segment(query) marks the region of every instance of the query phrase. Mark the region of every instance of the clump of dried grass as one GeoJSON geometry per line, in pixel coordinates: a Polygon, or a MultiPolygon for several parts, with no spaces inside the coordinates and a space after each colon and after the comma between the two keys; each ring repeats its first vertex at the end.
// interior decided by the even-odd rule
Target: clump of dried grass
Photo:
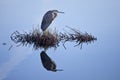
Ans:
{"type": "Polygon", "coordinates": [[[56,48],[58,45],[58,37],[56,32],[52,33],[53,32],[47,31],[44,35],[43,32],[42,33],[39,29],[34,29],[32,32],[28,33],[26,32],[22,34],[17,31],[16,31],[12,34],[11,35],[11,40],[17,44],[19,43],[19,45],[27,46],[28,45],[33,45],[33,48],[36,49],[42,48],[46,49],[52,47],[56,48]]]}
{"type": "Polygon", "coordinates": [[[61,40],[58,40],[63,42],[64,49],[65,48],[66,48],[64,44],[69,41],[72,42],[76,42],[76,43],[75,47],[81,45],[81,49],[82,47],[83,42],[84,43],[88,43],[87,44],[92,42],[93,41],[98,39],[96,38],[92,35],[87,33],[88,32],[84,33],[83,33],[78,30],[74,29],[70,27],[68,27],[71,31],[72,32],[74,33],[60,33],[59,38],[61,40]]]}
{"type": "Polygon", "coordinates": [[[73,32],[74,33],[60,33],[58,34],[55,30],[53,31],[49,31],[49,29],[46,33],[42,34],[44,33],[42,32],[38,29],[33,29],[33,31],[28,33],[26,32],[25,32],[22,34],[17,31],[13,32],[10,37],[11,37],[11,40],[17,44],[19,43],[19,45],[27,46],[28,45],[33,45],[34,50],[35,49],[44,48],[45,50],[52,47],[56,48],[58,47],[60,42],[62,42],[64,47],[65,47],[64,44],[68,41],[72,42],[76,42],[78,44],[74,46],[79,46],[80,44],[82,45],[83,43],[87,43],[98,39],[93,36],[87,33],[82,33],[79,31],[69,27],[73,32]]]}

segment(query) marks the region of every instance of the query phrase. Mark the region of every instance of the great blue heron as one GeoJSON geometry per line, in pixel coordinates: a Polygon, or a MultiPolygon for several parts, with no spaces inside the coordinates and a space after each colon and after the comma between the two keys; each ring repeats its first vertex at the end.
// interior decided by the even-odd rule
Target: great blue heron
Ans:
{"type": "Polygon", "coordinates": [[[42,51],[40,54],[41,60],[44,67],[45,68],[49,71],[53,71],[54,72],[58,71],[62,71],[62,69],[56,69],[56,65],[54,61],[44,52],[46,51],[42,51]]]}
{"type": "Polygon", "coordinates": [[[41,22],[41,27],[42,31],[45,31],[56,17],[57,15],[57,13],[63,13],[65,12],[61,12],[57,10],[50,10],[48,11],[47,11],[43,17],[42,24],[41,22]]]}

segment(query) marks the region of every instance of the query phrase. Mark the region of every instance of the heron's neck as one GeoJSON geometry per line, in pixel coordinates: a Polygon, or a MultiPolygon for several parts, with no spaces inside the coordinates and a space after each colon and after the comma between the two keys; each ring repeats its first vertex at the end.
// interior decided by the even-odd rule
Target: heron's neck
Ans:
{"type": "Polygon", "coordinates": [[[53,20],[57,15],[57,13],[52,13],[53,20]]]}

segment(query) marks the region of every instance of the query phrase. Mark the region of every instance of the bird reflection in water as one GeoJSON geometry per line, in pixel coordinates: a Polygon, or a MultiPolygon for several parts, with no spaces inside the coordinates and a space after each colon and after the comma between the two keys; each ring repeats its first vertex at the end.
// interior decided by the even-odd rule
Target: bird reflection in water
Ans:
{"type": "Polygon", "coordinates": [[[64,71],[61,69],[56,69],[56,65],[54,61],[47,55],[45,51],[43,51],[40,53],[41,61],[43,66],[46,70],[55,72],[58,71],[64,71]]]}

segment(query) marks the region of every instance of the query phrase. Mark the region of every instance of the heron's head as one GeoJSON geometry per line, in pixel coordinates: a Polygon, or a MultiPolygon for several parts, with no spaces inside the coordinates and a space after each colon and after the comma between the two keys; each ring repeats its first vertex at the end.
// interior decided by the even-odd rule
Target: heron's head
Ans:
{"type": "Polygon", "coordinates": [[[57,10],[50,10],[54,13],[65,13],[57,10]]]}

